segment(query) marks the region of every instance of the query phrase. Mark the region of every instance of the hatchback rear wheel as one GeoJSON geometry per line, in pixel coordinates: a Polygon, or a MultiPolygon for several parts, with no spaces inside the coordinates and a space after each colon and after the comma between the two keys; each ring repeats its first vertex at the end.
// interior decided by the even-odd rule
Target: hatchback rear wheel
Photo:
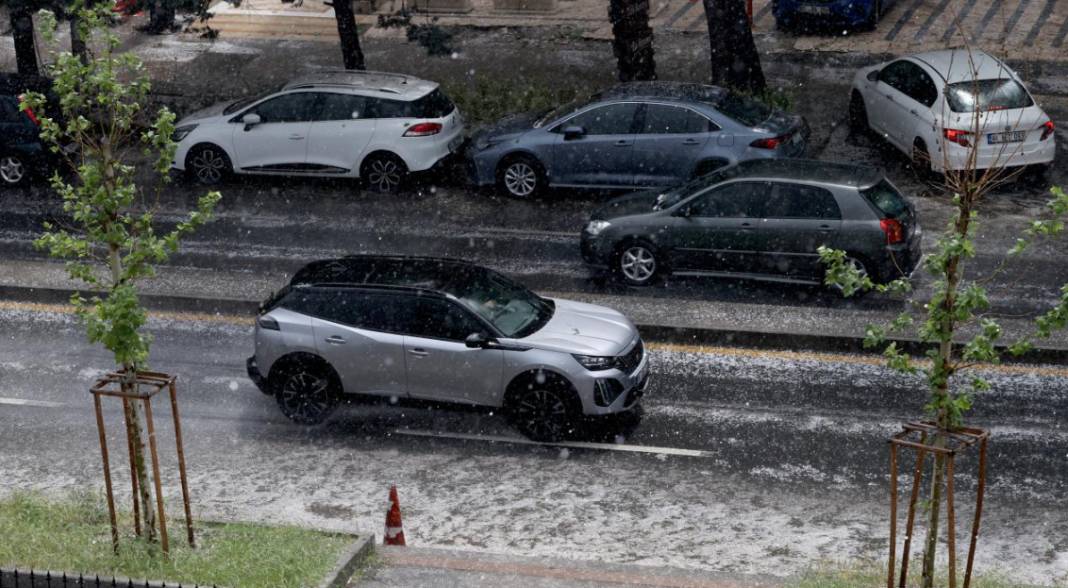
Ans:
{"type": "Polygon", "coordinates": [[[0,179],[6,184],[10,186],[20,185],[28,175],[28,168],[21,158],[15,155],[5,155],[0,157],[0,179]]]}

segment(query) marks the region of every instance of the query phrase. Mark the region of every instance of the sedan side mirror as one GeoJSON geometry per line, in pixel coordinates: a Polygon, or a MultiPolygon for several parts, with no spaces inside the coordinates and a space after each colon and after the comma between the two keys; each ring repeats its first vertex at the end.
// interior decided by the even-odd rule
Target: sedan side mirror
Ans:
{"type": "Polygon", "coordinates": [[[466,347],[474,349],[483,349],[489,347],[494,341],[482,333],[473,333],[465,339],[466,347]]]}
{"type": "Polygon", "coordinates": [[[580,126],[568,126],[563,129],[564,140],[572,140],[577,139],[582,137],[586,134],[586,130],[580,126]]]}
{"type": "Polygon", "coordinates": [[[242,117],[241,121],[244,125],[244,130],[247,131],[253,127],[261,123],[262,121],[261,117],[257,114],[253,113],[248,113],[242,117]]]}
{"type": "Polygon", "coordinates": [[[874,70],[870,72],[869,72],[866,77],[871,82],[877,82],[880,71],[881,70],[874,70]]]}

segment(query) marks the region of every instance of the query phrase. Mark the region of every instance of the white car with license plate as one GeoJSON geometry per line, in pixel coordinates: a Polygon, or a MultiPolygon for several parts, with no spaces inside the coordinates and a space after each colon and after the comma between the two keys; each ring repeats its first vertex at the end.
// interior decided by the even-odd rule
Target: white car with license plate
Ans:
{"type": "Polygon", "coordinates": [[[218,104],[184,118],[176,125],[174,136],[179,146],[172,166],[209,185],[218,183],[229,174],[299,175],[362,178],[371,189],[386,192],[397,191],[410,173],[429,170],[460,148],[465,134],[461,114],[436,83],[400,74],[346,70],[315,73],[287,84],[279,91],[262,97],[218,104]]]}
{"type": "Polygon", "coordinates": [[[1055,153],[1054,123],[1036,102],[1015,72],[995,57],[978,50],[953,49],[916,54],[860,70],[854,78],[850,107],[850,123],[856,130],[870,129],[912,158],[915,167],[940,173],[971,168],[984,169],[999,167],[1046,166],[1053,161],[1055,153]]]}

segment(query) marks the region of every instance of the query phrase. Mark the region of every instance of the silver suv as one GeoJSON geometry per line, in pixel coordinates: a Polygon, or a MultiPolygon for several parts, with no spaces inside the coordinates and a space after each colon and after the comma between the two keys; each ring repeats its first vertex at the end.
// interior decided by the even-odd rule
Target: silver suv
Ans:
{"type": "Polygon", "coordinates": [[[247,361],[249,376],[263,392],[274,395],[284,415],[301,424],[322,423],[345,394],[360,394],[501,408],[521,432],[534,440],[551,441],[571,436],[593,417],[622,414],[639,417],[639,403],[648,381],[648,360],[635,325],[618,311],[588,304],[541,297],[497,272],[461,261],[432,258],[357,256],[313,262],[299,271],[288,286],[263,303],[255,328],[255,355],[247,361]]]}

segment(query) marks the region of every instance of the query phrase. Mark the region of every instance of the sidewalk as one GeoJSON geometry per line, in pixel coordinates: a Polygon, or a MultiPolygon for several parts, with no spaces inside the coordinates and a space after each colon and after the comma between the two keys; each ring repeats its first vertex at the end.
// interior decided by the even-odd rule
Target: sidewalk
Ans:
{"type": "Polygon", "coordinates": [[[505,587],[550,588],[654,587],[659,588],[770,588],[782,586],[782,581],[766,576],[747,576],[720,573],[687,571],[664,568],[557,559],[508,556],[467,551],[406,547],[379,547],[376,552],[381,565],[373,568],[364,576],[349,584],[349,588],[419,587],[424,588],[501,588],[505,587]]]}

